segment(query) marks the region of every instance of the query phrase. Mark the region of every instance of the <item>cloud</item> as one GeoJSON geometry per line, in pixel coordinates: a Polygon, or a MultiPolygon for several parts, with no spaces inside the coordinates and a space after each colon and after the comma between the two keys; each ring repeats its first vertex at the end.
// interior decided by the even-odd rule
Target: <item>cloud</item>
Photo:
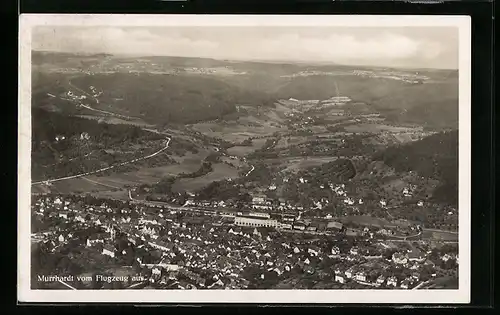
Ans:
{"type": "Polygon", "coordinates": [[[118,54],[167,55],[194,57],[206,57],[230,59],[290,60],[305,61],[328,61],[340,63],[360,62],[370,64],[395,62],[401,60],[411,60],[424,63],[442,57],[446,50],[441,42],[423,37],[416,37],[386,30],[366,36],[359,32],[335,32],[335,30],[323,30],[316,32],[303,33],[284,30],[275,31],[263,36],[262,30],[254,31],[249,29],[241,30],[215,29],[210,30],[203,29],[203,35],[197,35],[192,30],[184,32],[182,28],[163,28],[159,29],[106,27],[78,28],[39,28],[34,37],[34,49],[68,51],[103,52],[118,54]]]}
{"type": "Polygon", "coordinates": [[[262,52],[271,56],[275,53],[285,51],[297,58],[312,57],[323,60],[351,60],[349,59],[364,60],[393,59],[403,59],[413,57],[419,54],[422,46],[421,42],[403,36],[386,33],[374,38],[366,39],[359,39],[353,36],[333,34],[325,38],[304,38],[292,34],[288,35],[284,35],[279,38],[262,41],[262,52]]]}

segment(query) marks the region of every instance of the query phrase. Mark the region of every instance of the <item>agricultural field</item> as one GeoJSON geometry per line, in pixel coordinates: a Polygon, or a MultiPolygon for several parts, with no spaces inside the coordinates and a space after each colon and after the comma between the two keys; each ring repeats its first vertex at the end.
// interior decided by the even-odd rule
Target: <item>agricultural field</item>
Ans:
{"type": "Polygon", "coordinates": [[[281,166],[285,167],[284,172],[291,172],[296,173],[302,170],[322,165],[322,164],[330,162],[339,159],[332,155],[331,157],[295,157],[280,159],[279,160],[281,166]]]}
{"type": "Polygon", "coordinates": [[[281,137],[277,143],[275,147],[275,148],[279,149],[282,148],[286,148],[290,146],[293,146],[308,142],[308,141],[313,139],[315,137],[313,136],[304,136],[306,137],[300,136],[290,136],[286,137],[281,137]]]}
{"type": "Polygon", "coordinates": [[[393,133],[406,132],[423,132],[423,127],[417,127],[413,128],[393,126],[382,124],[371,124],[365,123],[363,124],[355,124],[347,126],[345,128],[347,132],[353,132],[357,133],[366,132],[372,133],[389,132],[393,133]]]}
{"type": "Polygon", "coordinates": [[[235,146],[228,149],[227,150],[228,154],[236,156],[243,157],[259,149],[263,146],[267,139],[263,138],[259,138],[261,139],[253,139],[252,141],[252,145],[250,146],[235,146]]]}
{"type": "Polygon", "coordinates": [[[172,191],[177,192],[186,191],[193,192],[201,189],[213,182],[222,180],[230,178],[233,179],[238,177],[238,173],[237,169],[228,165],[223,163],[213,164],[213,171],[208,174],[195,178],[183,178],[176,181],[173,186],[172,191]]]}

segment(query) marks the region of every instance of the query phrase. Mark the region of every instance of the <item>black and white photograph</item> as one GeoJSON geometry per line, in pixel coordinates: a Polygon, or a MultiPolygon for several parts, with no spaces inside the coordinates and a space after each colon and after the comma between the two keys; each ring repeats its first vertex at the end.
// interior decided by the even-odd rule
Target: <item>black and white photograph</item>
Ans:
{"type": "Polygon", "coordinates": [[[183,302],[316,303],[468,303],[470,293],[470,19],[460,16],[258,16],[88,15],[23,15],[20,20],[19,185],[19,299],[28,302],[183,302]]]}

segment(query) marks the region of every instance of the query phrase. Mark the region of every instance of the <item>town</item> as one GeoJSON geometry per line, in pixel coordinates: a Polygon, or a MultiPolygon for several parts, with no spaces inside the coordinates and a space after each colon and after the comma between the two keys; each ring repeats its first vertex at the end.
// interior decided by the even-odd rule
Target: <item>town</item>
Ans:
{"type": "Polygon", "coordinates": [[[421,226],[398,227],[355,226],[332,220],[320,220],[279,212],[263,211],[271,203],[261,197],[254,197],[248,210],[235,210],[225,204],[196,203],[188,200],[182,206],[160,202],[133,200],[108,200],[87,195],[69,195],[39,194],[32,197],[32,255],[36,256],[40,266],[34,266],[34,287],[73,289],[98,288],[218,289],[353,288],[415,289],[431,287],[440,281],[445,281],[457,276],[458,252],[457,242],[438,241],[423,237],[421,226]],[[37,274],[57,272],[61,274],[87,276],[95,280],[86,283],[76,279],[72,282],[36,282],[37,274]],[[123,276],[124,281],[111,282],[101,281],[92,275],[123,276]]]}

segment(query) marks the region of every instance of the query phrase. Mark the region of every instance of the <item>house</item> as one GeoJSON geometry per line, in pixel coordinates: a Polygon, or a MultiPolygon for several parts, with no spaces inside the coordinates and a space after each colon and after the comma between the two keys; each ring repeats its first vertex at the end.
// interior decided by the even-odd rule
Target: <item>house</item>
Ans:
{"type": "Polygon", "coordinates": [[[331,251],[332,255],[338,255],[340,254],[340,250],[337,246],[333,246],[335,247],[332,247],[331,251]]]}
{"type": "Polygon", "coordinates": [[[278,226],[278,222],[277,220],[265,219],[261,219],[245,217],[237,217],[234,219],[234,223],[238,226],[255,227],[270,227],[277,228],[278,226]]]}
{"type": "Polygon", "coordinates": [[[426,257],[424,253],[418,249],[414,247],[407,253],[408,260],[412,262],[418,262],[420,263],[426,260],[426,257]]]}
{"type": "Polygon", "coordinates": [[[350,268],[349,269],[345,271],[345,274],[346,278],[350,279],[352,278],[354,274],[353,275],[353,270],[354,269],[350,268]]]}
{"type": "Polygon", "coordinates": [[[314,246],[313,246],[309,248],[308,249],[308,253],[312,256],[318,256],[321,251],[318,247],[314,246]]]}
{"type": "Polygon", "coordinates": [[[381,275],[377,278],[376,282],[378,285],[382,285],[385,282],[386,278],[384,275],[381,275]]]}
{"type": "Polygon", "coordinates": [[[355,278],[356,280],[365,282],[366,280],[366,273],[362,271],[360,272],[358,272],[355,276],[355,278]]]}
{"type": "Polygon", "coordinates": [[[115,257],[114,248],[114,247],[108,244],[104,245],[103,249],[102,254],[107,255],[113,258],[115,257]]]}
{"type": "Polygon", "coordinates": [[[335,276],[335,281],[341,283],[345,283],[345,279],[340,272],[338,273],[336,273],[335,276]]]}
{"type": "Polygon", "coordinates": [[[387,284],[388,286],[392,286],[396,287],[397,286],[397,282],[398,282],[397,278],[393,276],[392,276],[388,278],[387,279],[387,284]]]}
{"type": "Polygon", "coordinates": [[[58,216],[62,218],[67,219],[68,218],[67,213],[59,213],[58,216]]]}
{"type": "Polygon", "coordinates": [[[264,196],[254,196],[252,199],[252,203],[255,204],[264,204],[266,200],[266,197],[264,196]]]}
{"type": "Polygon", "coordinates": [[[408,257],[402,253],[397,252],[392,255],[392,261],[397,264],[406,264],[408,261],[408,257]]]}
{"type": "Polygon", "coordinates": [[[270,214],[268,213],[252,212],[251,211],[248,215],[251,217],[261,218],[270,219],[270,214]]]}
{"type": "Polygon", "coordinates": [[[341,230],[343,228],[343,224],[339,222],[332,221],[328,222],[328,223],[326,227],[328,229],[341,230]]]}
{"type": "Polygon", "coordinates": [[[420,279],[420,274],[417,272],[413,272],[411,277],[416,281],[419,281],[420,279]]]}
{"type": "Polygon", "coordinates": [[[401,288],[404,289],[408,289],[410,284],[409,280],[407,279],[406,279],[402,281],[400,285],[401,288]]]}
{"type": "Polygon", "coordinates": [[[350,250],[350,254],[353,255],[358,255],[359,253],[359,249],[356,247],[352,247],[350,250]]]}
{"type": "Polygon", "coordinates": [[[303,223],[296,223],[293,225],[293,229],[297,230],[301,230],[301,231],[305,230],[306,227],[305,226],[303,223]]]}
{"type": "Polygon", "coordinates": [[[292,229],[292,225],[288,223],[278,223],[278,228],[291,230],[292,229]]]}

